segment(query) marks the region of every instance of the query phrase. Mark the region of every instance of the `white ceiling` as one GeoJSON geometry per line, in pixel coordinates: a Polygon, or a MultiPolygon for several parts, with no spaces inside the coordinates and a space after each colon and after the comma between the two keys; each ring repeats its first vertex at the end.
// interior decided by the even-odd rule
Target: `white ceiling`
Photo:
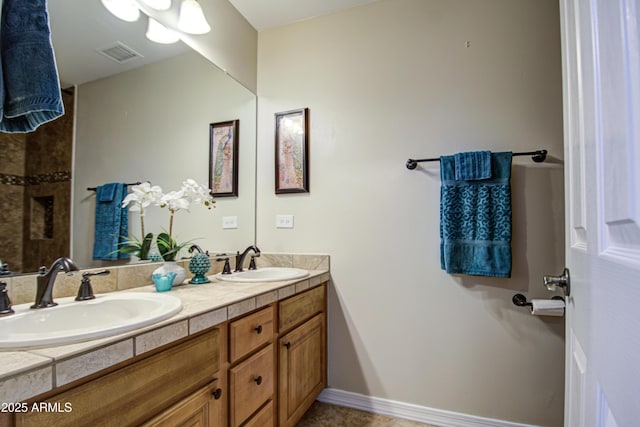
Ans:
{"type": "Polygon", "coordinates": [[[341,10],[372,2],[377,0],[229,0],[234,6],[256,30],[261,31],[268,29],[315,17],[325,15],[341,10]]]}
{"type": "MultiPolygon", "coordinates": [[[[48,0],[47,5],[49,14],[53,45],[62,87],[81,84],[174,56],[191,49],[182,42],[171,45],[162,45],[147,40],[145,36],[147,20],[144,16],[135,23],[125,22],[111,15],[103,6],[100,0],[48,0]],[[124,64],[119,64],[101,55],[96,51],[120,41],[143,56],[124,64]]],[[[259,31],[334,12],[371,2],[376,0],[229,0],[254,28],[259,31]]],[[[172,10],[177,16],[180,0],[173,0],[172,10]]]]}

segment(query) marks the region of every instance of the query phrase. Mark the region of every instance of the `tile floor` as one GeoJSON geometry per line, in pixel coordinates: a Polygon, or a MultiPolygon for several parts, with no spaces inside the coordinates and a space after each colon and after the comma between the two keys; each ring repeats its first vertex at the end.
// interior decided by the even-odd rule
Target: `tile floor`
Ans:
{"type": "Polygon", "coordinates": [[[324,403],[316,401],[307,412],[297,425],[296,427],[436,427],[420,423],[373,414],[349,408],[324,403]]]}

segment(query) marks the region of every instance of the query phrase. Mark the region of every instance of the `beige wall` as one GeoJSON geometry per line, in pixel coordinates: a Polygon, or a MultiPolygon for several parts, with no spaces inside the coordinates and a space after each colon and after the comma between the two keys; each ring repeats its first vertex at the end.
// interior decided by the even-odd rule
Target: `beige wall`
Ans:
{"type": "MultiPolygon", "coordinates": [[[[211,61],[251,91],[256,93],[257,59],[257,32],[228,0],[200,0],[199,2],[212,30],[205,35],[195,35],[183,34],[181,38],[183,42],[211,61]]],[[[177,22],[172,22],[176,17],[167,16],[165,12],[152,9],[139,2],[140,6],[151,16],[158,17],[160,21],[168,21],[169,25],[177,26],[177,22]]]]}
{"type": "Polygon", "coordinates": [[[563,187],[562,150],[562,113],[560,47],[558,6],[556,0],[383,0],[372,4],[258,33],[258,132],[257,245],[264,251],[330,253],[333,286],[330,292],[329,345],[329,386],[334,388],[433,408],[497,419],[548,426],[562,426],[564,365],[564,319],[534,317],[510,302],[513,294],[524,293],[529,299],[549,296],[542,286],[542,274],[559,273],[563,266],[563,187]],[[499,279],[447,275],[439,268],[439,166],[433,162],[411,172],[404,167],[407,158],[430,157],[477,149],[525,151],[548,148],[553,159],[542,165],[517,157],[513,167],[513,278],[499,279]],[[274,196],[274,113],[302,107],[310,108],[310,194],[274,196]],[[275,214],[294,214],[295,229],[275,229],[275,214]]]}
{"type": "MultiPolygon", "coordinates": [[[[256,96],[230,78],[197,53],[190,52],[173,58],[78,87],[75,157],[74,162],[73,238],[72,254],[79,266],[98,265],[91,261],[94,228],[95,194],[86,189],[109,182],[133,182],[149,180],[167,192],[179,189],[183,180],[192,178],[208,186],[209,160],[209,123],[240,119],[239,168],[239,197],[218,198],[215,209],[209,211],[203,207],[193,207],[190,212],[177,212],[174,222],[174,234],[179,242],[192,240],[203,248],[215,251],[245,247],[254,241],[256,96]],[[238,229],[222,229],[222,216],[238,216],[238,229]]],[[[147,212],[144,231],[156,234],[169,228],[169,212],[153,206],[147,212]]],[[[130,231],[140,238],[139,215],[133,211],[130,215],[130,231]]]]}

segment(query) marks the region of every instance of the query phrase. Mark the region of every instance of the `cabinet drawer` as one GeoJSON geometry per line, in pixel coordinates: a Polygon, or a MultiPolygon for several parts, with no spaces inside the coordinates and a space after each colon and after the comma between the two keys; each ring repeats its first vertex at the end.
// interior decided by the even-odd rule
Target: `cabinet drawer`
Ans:
{"type": "Polygon", "coordinates": [[[230,323],[229,330],[229,353],[230,362],[233,363],[237,360],[270,341],[273,337],[274,327],[274,308],[271,306],[252,314],[230,323]]]}
{"type": "Polygon", "coordinates": [[[316,314],[325,310],[326,303],[325,290],[325,285],[319,286],[284,300],[279,303],[279,331],[283,332],[296,325],[303,322],[316,314]]]}
{"type": "Polygon", "coordinates": [[[72,404],[72,411],[66,413],[44,412],[30,412],[16,415],[16,426],[43,426],[116,425],[121,426],[138,425],[154,416],[187,394],[212,381],[220,363],[219,329],[215,329],[207,333],[179,344],[174,347],[67,391],[46,400],[48,404],[64,408],[66,403],[72,404]]]}
{"type": "Polygon", "coordinates": [[[243,427],[274,427],[274,407],[273,400],[270,400],[258,413],[245,424],[244,423],[243,427]]]}
{"type": "Polygon", "coordinates": [[[274,350],[273,343],[260,351],[250,358],[229,370],[230,392],[230,425],[234,427],[238,426],[242,423],[267,401],[273,396],[275,388],[274,375],[274,350]]]}

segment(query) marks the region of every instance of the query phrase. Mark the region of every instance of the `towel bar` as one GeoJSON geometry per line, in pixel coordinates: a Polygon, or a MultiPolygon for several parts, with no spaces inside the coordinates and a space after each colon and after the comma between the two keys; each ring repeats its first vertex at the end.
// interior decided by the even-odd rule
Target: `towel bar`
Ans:
{"type": "MultiPolygon", "coordinates": [[[[512,156],[521,156],[530,155],[533,161],[537,163],[544,162],[546,160],[547,150],[543,149],[529,152],[520,152],[512,153],[512,156]]],[[[417,167],[417,163],[422,162],[429,162],[440,161],[440,157],[436,158],[416,159],[408,159],[406,163],[406,168],[412,170],[417,167]]]]}
{"type": "MultiPolygon", "coordinates": [[[[130,186],[135,185],[139,185],[143,182],[138,182],[140,181],[133,183],[128,183],[125,185],[130,186]]],[[[97,189],[97,187],[87,187],[87,191],[96,191],[97,189]]]]}

